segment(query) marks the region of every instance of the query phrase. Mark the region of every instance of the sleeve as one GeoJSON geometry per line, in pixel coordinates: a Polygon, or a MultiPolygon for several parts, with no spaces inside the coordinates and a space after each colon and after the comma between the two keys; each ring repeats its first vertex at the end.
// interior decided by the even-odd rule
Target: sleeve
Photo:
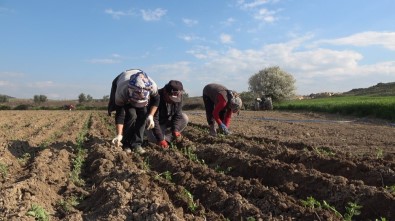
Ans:
{"type": "Polygon", "coordinates": [[[115,123],[118,124],[124,124],[125,116],[125,112],[124,108],[117,106],[116,110],[115,119],[115,123]]]}
{"type": "Polygon", "coordinates": [[[183,118],[182,113],[182,102],[175,105],[174,104],[175,111],[174,109],[174,114],[172,118],[172,132],[179,132],[181,129],[181,122],[183,118]]]}
{"type": "Polygon", "coordinates": [[[151,94],[150,97],[149,106],[154,106],[159,107],[160,98],[160,94],[159,96],[158,92],[151,94]]]}
{"type": "Polygon", "coordinates": [[[227,103],[224,98],[220,93],[218,93],[217,98],[217,105],[216,103],[215,107],[213,111],[213,117],[219,126],[222,122],[219,116],[220,111],[224,109],[225,108],[226,108],[227,103]]]}
{"type": "Polygon", "coordinates": [[[154,115],[154,117],[153,117],[155,125],[153,129],[152,130],[154,131],[152,131],[155,137],[158,142],[162,140],[164,136],[163,135],[160,125],[159,120],[159,108],[158,108],[154,115]]]}
{"type": "Polygon", "coordinates": [[[227,125],[225,126],[229,128],[231,120],[232,114],[232,110],[228,109],[225,114],[224,119],[224,124],[227,125]]]}
{"type": "Polygon", "coordinates": [[[111,112],[112,112],[117,109],[115,102],[115,95],[117,87],[117,83],[119,76],[119,75],[113,80],[111,88],[110,97],[108,105],[108,115],[111,116],[111,112]]]}

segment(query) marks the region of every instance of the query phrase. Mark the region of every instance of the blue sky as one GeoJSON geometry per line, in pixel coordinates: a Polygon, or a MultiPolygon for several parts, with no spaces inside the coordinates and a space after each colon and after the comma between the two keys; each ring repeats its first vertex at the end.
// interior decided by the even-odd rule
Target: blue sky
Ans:
{"type": "Polygon", "coordinates": [[[278,66],[296,79],[297,94],[304,95],[320,92],[344,92],[352,89],[372,86],[378,83],[395,82],[395,1],[391,0],[230,0],[170,0],[166,1],[76,0],[61,1],[47,0],[0,0],[0,93],[19,98],[31,98],[35,95],[45,94],[49,99],[77,99],[80,92],[98,99],[109,94],[112,80],[122,71],[133,68],[139,68],[147,72],[161,88],[171,79],[182,80],[186,92],[191,96],[201,96],[203,87],[210,82],[220,83],[239,92],[248,91],[248,78],[269,66],[278,66]]]}

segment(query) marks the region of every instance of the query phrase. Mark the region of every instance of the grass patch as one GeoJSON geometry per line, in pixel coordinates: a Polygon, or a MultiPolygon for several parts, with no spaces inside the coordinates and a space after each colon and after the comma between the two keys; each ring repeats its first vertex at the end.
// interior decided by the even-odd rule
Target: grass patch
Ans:
{"type": "Polygon", "coordinates": [[[300,100],[296,100],[279,102],[274,104],[274,108],[277,110],[300,110],[316,112],[322,112],[356,116],[359,117],[374,117],[387,120],[395,121],[395,96],[334,96],[336,97],[321,98],[300,100]]]}

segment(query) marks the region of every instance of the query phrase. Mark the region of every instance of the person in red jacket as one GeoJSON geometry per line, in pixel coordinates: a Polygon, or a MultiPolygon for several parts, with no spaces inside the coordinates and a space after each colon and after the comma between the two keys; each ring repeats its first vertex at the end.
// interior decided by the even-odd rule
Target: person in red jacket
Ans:
{"type": "Polygon", "coordinates": [[[210,127],[210,135],[215,136],[218,134],[215,128],[215,121],[218,125],[219,131],[226,135],[230,134],[229,130],[231,118],[233,113],[238,113],[242,106],[242,101],[238,94],[235,91],[229,90],[224,86],[216,83],[212,83],[205,86],[203,90],[203,99],[205,107],[207,121],[210,127]]]}

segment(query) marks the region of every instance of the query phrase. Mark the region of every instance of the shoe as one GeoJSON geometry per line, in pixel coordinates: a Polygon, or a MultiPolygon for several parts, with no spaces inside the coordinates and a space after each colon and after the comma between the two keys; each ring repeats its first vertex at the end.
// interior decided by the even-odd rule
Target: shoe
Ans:
{"type": "Polygon", "coordinates": [[[139,154],[144,154],[146,151],[140,146],[138,146],[134,148],[134,151],[139,154]]]}
{"type": "Polygon", "coordinates": [[[214,137],[218,136],[217,135],[216,129],[215,128],[215,124],[208,125],[210,126],[210,133],[209,134],[214,137]]]}
{"type": "Polygon", "coordinates": [[[124,151],[128,154],[130,154],[132,152],[130,148],[128,147],[127,147],[123,149],[125,150],[124,151]]]}

